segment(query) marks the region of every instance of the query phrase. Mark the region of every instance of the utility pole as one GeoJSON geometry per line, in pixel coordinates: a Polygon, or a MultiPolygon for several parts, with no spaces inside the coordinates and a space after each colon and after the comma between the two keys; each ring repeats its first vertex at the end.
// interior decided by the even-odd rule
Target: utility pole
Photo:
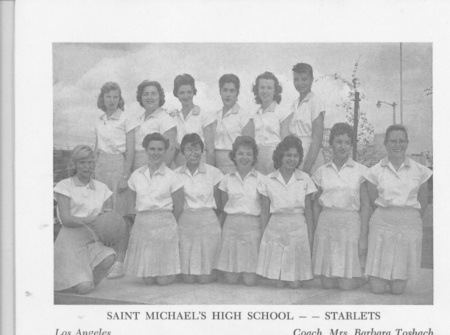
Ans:
{"type": "Polygon", "coordinates": [[[355,77],[353,80],[353,84],[355,92],[354,101],[354,115],[353,119],[354,123],[353,127],[354,131],[353,150],[353,160],[355,160],[356,162],[357,154],[357,149],[358,133],[359,113],[359,100],[360,102],[359,93],[356,87],[356,83],[357,81],[355,77]]]}

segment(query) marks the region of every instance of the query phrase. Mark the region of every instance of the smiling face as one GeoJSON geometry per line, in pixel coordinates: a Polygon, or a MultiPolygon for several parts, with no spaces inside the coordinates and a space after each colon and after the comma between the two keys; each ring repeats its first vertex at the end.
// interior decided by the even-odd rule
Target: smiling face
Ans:
{"type": "Polygon", "coordinates": [[[250,169],[251,169],[255,160],[253,149],[249,146],[239,146],[239,147],[236,152],[235,156],[236,166],[238,171],[244,171],[250,169]]]}
{"type": "Polygon", "coordinates": [[[281,168],[289,171],[293,171],[298,165],[300,160],[300,156],[296,148],[289,148],[289,150],[285,152],[282,159],[282,163],[281,168]]]}
{"type": "Polygon", "coordinates": [[[160,100],[159,93],[156,87],[154,86],[148,86],[144,88],[142,95],[142,103],[145,109],[149,111],[154,111],[159,108],[160,100]]]}
{"type": "Polygon", "coordinates": [[[348,134],[343,134],[334,137],[331,147],[333,151],[333,157],[338,159],[342,161],[346,161],[348,159],[351,152],[352,146],[352,141],[348,134]]]}
{"type": "Polygon", "coordinates": [[[119,90],[111,90],[103,95],[104,104],[106,108],[106,112],[111,112],[111,113],[115,112],[118,108],[118,107],[120,100],[120,94],[119,90]]]}
{"type": "Polygon", "coordinates": [[[89,155],[88,157],[78,160],[75,162],[76,174],[79,179],[82,180],[90,179],[91,176],[95,168],[95,159],[93,155],[89,155]]]}
{"type": "Polygon", "coordinates": [[[191,85],[181,85],[178,90],[177,93],[177,97],[183,107],[188,107],[192,105],[193,105],[194,90],[193,89],[191,85]]]}
{"type": "Polygon", "coordinates": [[[220,90],[220,93],[221,97],[224,107],[230,108],[234,106],[234,105],[237,101],[238,96],[238,92],[236,88],[235,84],[230,82],[231,83],[225,83],[220,90]]]}
{"type": "Polygon", "coordinates": [[[293,72],[293,77],[294,85],[296,89],[301,95],[305,95],[311,91],[312,84],[313,82],[313,77],[308,73],[301,73],[293,72]]]}
{"type": "Polygon", "coordinates": [[[164,161],[166,151],[164,142],[160,141],[151,141],[148,145],[146,149],[146,152],[148,157],[149,163],[158,166],[164,161]]]}
{"type": "Polygon", "coordinates": [[[386,151],[387,149],[388,158],[400,159],[404,159],[408,145],[408,140],[406,134],[403,130],[392,130],[389,134],[387,141],[385,143],[386,151]]]}
{"type": "Polygon", "coordinates": [[[188,142],[184,148],[184,155],[186,159],[187,164],[195,165],[199,165],[202,155],[203,152],[200,144],[191,145],[193,144],[188,142]]]}
{"type": "Polygon", "coordinates": [[[270,79],[260,79],[258,85],[258,95],[261,100],[263,106],[264,105],[268,105],[273,101],[275,93],[275,84],[274,80],[270,79]]]}

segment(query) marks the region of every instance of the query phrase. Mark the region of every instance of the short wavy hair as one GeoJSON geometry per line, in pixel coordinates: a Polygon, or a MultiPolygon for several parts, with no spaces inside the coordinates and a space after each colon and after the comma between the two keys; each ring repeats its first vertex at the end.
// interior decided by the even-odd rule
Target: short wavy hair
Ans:
{"type": "Polygon", "coordinates": [[[332,145],[335,137],[338,136],[346,134],[350,137],[352,146],[353,144],[354,138],[354,134],[353,129],[349,124],[345,123],[335,123],[331,129],[329,139],[329,144],[332,145]]]}
{"type": "Polygon", "coordinates": [[[190,85],[192,89],[195,96],[197,92],[197,90],[195,86],[195,80],[191,75],[187,74],[180,74],[182,75],[177,75],[174,80],[174,84],[173,95],[178,98],[178,92],[179,88],[183,85],[190,85]]]}
{"type": "Polygon", "coordinates": [[[239,96],[240,88],[240,80],[238,76],[234,74],[225,74],[221,76],[219,80],[219,89],[221,90],[224,86],[225,84],[230,83],[234,84],[238,94],[239,96]]]}
{"type": "Polygon", "coordinates": [[[95,160],[96,156],[94,151],[90,146],[86,145],[77,145],[72,151],[68,162],[68,166],[67,168],[69,177],[73,176],[77,173],[76,168],[76,162],[80,160],[85,159],[92,156],[95,160]]]}
{"type": "Polygon", "coordinates": [[[162,87],[159,82],[155,81],[144,80],[143,82],[138,85],[137,89],[136,98],[139,103],[143,108],[144,106],[142,102],[142,96],[144,91],[146,87],[151,86],[155,87],[157,89],[159,96],[159,105],[160,107],[164,105],[165,101],[165,96],[164,91],[162,87]]]}
{"type": "Polygon", "coordinates": [[[232,146],[232,150],[229,154],[229,157],[232,162],[236,165],[236,154],[237,152],[240,147],[249,147],[252,149],[253,153],[254,160],[252,164],[253,167],[255,165],[257,161],[258,151],[257,145],[255,141],[252,137],[243,135],[242,136],[238,136],[235,140],[232,146]]]}
{"type": "Polygon", "coordinates": [[[293,66],[292,71],[296,73],[307,73],[312,77],[310,78],[314,78],[313,73],[313,69],[311,65],[306,63],[298,63],[293,66]]]}
{"type": "Polygon", "coordinates": [[[407,129],[404,125],[396,124],[392,124],[394,125],[390,125],[386,130],[384,142],[385,145],[388,141],[390,133],[394,131],[403,131],[405,134],[407,142],[408,140],[409,142],[407,129]]]}
{"type": "Polygon", "coordinates": [[[124,99],[122,98],[120,86],[117,83],[113,82],[106,82],[101,88],[100,93],[97,100],[97,107],[103,111],[105,112],[106,111],[106,107],[104,101],[104,95],[108,93],[113,90],[118,90],[120,99],[119,98],[118,108],[122,110],[123,112],[124,108],[124,99]]]}
{"type": "Polygon", "coordinates": [[[196,133],[192,133],[190,134],[186,134],[182,139],[180,146],[180,150],[183,155],[185,154],[185,148],[189,143],[192,146],[200,145],[203,154],[204,148],[204,143],[200,136],[196,133]]]}
{"type": "Polygon", "coordinates": [[[261,104],[262,102],[259,96],[258,92],[259,82],[261,79],[272,80],[274,81],[275,90],[274,95],[274,100],[278,103],[282,102],[281,101],[282,86],[279,84],[279,80],[277,78],[273,73],[269,72],[266,71],[258,76],[256,79],[255,83],[252,88],[252,91],[255,97],[255,101],[257,104],[261,104]]]}
{"type": "Polygon", "coordinates": [[[274,168],[279,169],[282,164],[282,160],[284,156],[285,152],[289,151],[289,149],[294,148],[296,149],[299,155],[299,162],[296,168],[302,163],[303,157],[303,151],[302,144],[301,140],[297,137],[293,135],[289,135],[284,138],[282,142],[280,142],[274,151],[272,157],[274,164],[274,168]]]}
{"type": "Polygon", "coordinates": [[[165,149],[166,150],[168,149],[170,145],[170,141],[160,134],[155,132],[156,133],[147,134],[144,138],[142,143],[142,147],[146,150],[147,150],[149,143],[153,141],[159,141],[164,143],[165,149]]]}

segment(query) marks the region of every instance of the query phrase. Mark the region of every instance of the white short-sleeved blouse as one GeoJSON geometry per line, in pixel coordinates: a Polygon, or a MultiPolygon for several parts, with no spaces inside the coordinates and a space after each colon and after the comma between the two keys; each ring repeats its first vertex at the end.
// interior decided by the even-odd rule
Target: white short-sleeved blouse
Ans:
{"type": "Polygon", "coordinates": [[[220,183],[219,189],[228,194],[228,200],[225,206],[224,211],[228,214],[235,214],[259,216],[261,212],[261,202],[260,195],[257,190],[257,185],[262,182],[262,179],[266,177],[254,169],[253,169],[242,179],[237,171],[226,174],[220,183]]]}
{"type": "Polygon", "coordinates": [[[119,109],[114,113],[113,113],[109,119],[105,113],[96,120],[95,125],[95,130],[97,141],[97,150],[110,154],[122,154],[126,152],[126,137],[127,133],[134,129],[137,125],[135,121],[129,114],[119,109]]]}
{"type": "Polygon", "coordinates": [[[135,151],[141,151],[145,149],[142,146],[142,142],[146,135],[157,132],[163,134],[167,131],[177,126],[176,120],[174,116],[170,115],[166,110],[160,108],[155,111],[145,120],[145,112],[136,120],[137,126],[135,132],[135,151]]]}
{"type": "Polygon", "coordinates": [[[259,193],[270,198],[270,213],[304,213],[305,205],[305,199],[306,195],[311,194],[317,191],[317,189],[314,183],[308,174],[296,169],[287,184],[285,182],[279,170],[269,174],[262,179],[257,188],[259,193]]]}
{"type": "Polygon", "coordinates": [[[136,192],[136,212],[151,211],[171,211],[173,208],[172,193],[173,193],[182,187],[176,173],[170,169],[163,163],[155,173],[151,177],[148,165],[143,166],[134,171],[128,181],[129,188],[136,192]]]}
{"type": "Polygon", "coordinates": [[[360,188],[362,183],[365,182],[365,176],[367,173],[368,168],[361,164],[354,162],[352,158],[349,158],[339,171],[335,164],[331,161],[319,167],[312,177],[313,181],[322,189],[322,193],[319,199],[319,203],[322,207],[346,211],[360,211],[360,188]]]}
{"type": "Polygon", "coordinates": [[[70,198],[70,215],[77,217],[89,217],[98,215],[102,210],[104,203],[113,194],[106,185],[98,181],[91,179],[89,183],[85,185],[79,180],[77,176],[72,177],[61,181],[54,186],[54,192],[60,194],[64,195],[70,198]]]}
{"type": "Polygon", "coordinates": [[[182,112],[183,111],[175,110],[172,112],[176,115],[177,129],[177,140],[180,145],[183,137],[187,134],[195,133],[199,135],[204,143],[205,141],[204,134],[203,130],[209,125],[215,121],[215,115],[212,113],[209,115],[198,106],[194,106],[194,108],[190,111],[185,119],[182,112]]]}
{"type": "Polygon", "coordinates": [[[237,137],[241,135],[244,128],[247,125],[251,118],[251,114],[244,110],[236,103],[223,117],[223,108],[216,112],[216,116],[217,124],[214,135],[215,147],[216,150],[232,150],[232,145],[237,137]]]}
{"type": "Polygon", "coordinates": [[[409,207],[419,209],[422,208],[417,198],[420,186],[430,178],[432,174],[431,170],[424,166],[407,157],[397,172],[386,156],[385,157],[378,163],[369,169],[365,179],[377,186],[378,194],[378,198],[374,201],[378,206],[385,207],[409,207]]]}
{"type": "Polygon", "coordinates": [[[263,110],[261,106],[255,114],[254,114],[252,118],[255,125],[255,140],[258,146],[274,146],[278,145],[281,141],[281,124],[292,112],[289,110],[280,110],[279,105],[276,101],[273,101],[266,110],[263,110]]]}
{"type": "Polygon", "coordinates": [[[185,165],[181,166],[175,170],[179,177],[181,183],[184,188],[184,194],[185,198],[184,205],[184,209],[212,209],[217,207],[215,202],[214,193],[214,188],[221,180],[223,176],[222,172],[218,169],[206,163],[201,163],[193,175],[185,165]]]}

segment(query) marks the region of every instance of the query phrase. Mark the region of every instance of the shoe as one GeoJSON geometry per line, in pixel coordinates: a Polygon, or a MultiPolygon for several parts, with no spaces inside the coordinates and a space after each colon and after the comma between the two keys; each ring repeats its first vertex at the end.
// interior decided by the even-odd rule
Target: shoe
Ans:
{"type": "Polygon", "coordinates": [[[123,264],[123,262],[115,262],[110,272],[107,277],[109,279],[117,279],[125,276],[123,264]]]}

